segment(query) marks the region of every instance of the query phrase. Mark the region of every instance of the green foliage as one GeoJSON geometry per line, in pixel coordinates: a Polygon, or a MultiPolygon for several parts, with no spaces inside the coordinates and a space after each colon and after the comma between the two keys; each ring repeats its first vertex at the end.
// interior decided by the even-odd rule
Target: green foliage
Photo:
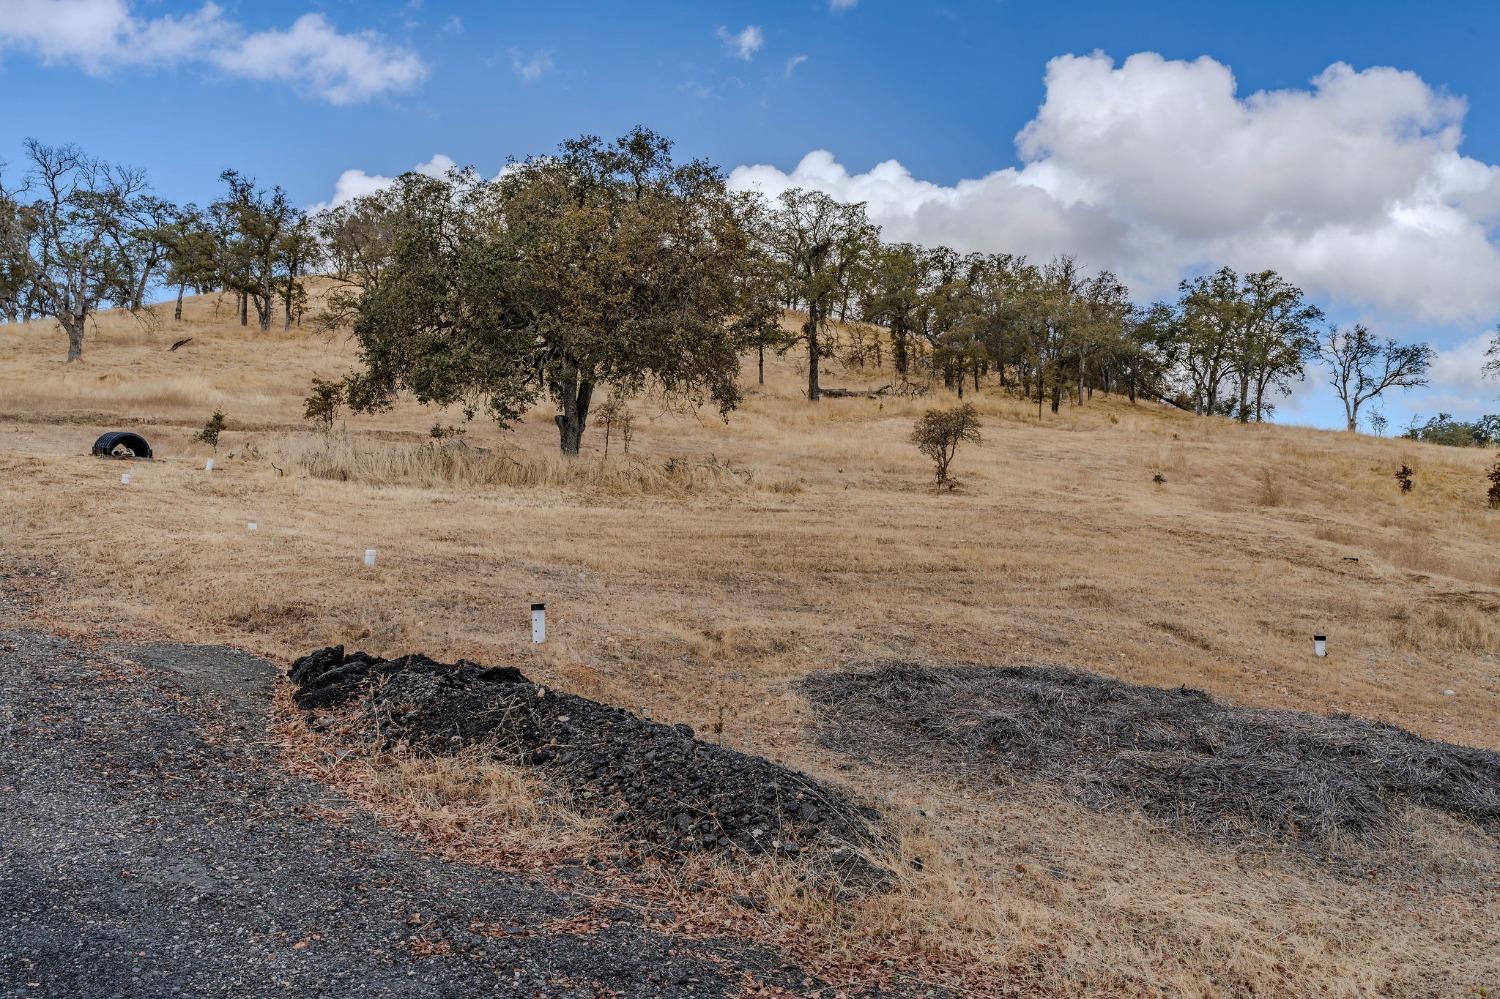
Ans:
{"type": "Polygon", "coordinates": [[[315,420],[321,423],[325,431],[330,431],[345,400],[345,384],[341,381],[329,381],[315,376],[312,380],[310,393],[306,399],[304,419],[315,420]]]}
{"type": "Polygon", "coordinates": [[[804,309],[808,315],[801,332],[808,351],[808,399],[815,401],[821,397],[819,361],[832,355],[832,344],[823,335],[823,325],[856,296],[856,290],[878,247],[879,228],[869,221],[864,203],[842,203],[821,192],[795,188],[782,193],[773,206],[752,215],[760,249],[775,266],[775,287],[783,301],[804,309]]]}
{"type": "Polygon", "coordinates": [[[1487,478],[1490,484],[1487,493],[1488,504],[1491,508],[1500,509],[1500,460],[1487,474],[1487,478]]]}
{"type": "Polygon", "coordinates": [[[261,188],[252,180],[231,169],[220,175],[227,188],[226,195],[212,205],[209,211],[220,245],[220,279],[228,289],[249,297],[255,308],[259,329],[269,330],[273,307],[278,299],[286,301],[288,317],[301,291],[300,271],[310,253],[311,229],[304,214],[292,204],[281,187],[261,188]]]}
{"type": "Polygon", "coordinates": [[[743,220],[747,200],[729,192],[720,171],[705,162],[674,163],[667,139],[639,128],[611,144],[590,136],[566,142],[556,156],[526,160],[495,181],[484,182],[470,171],[444,180],[406,175],[393,190],[389,205],[390,254],[377,282],[360,296],[354,326],[364,368],[350,382],[349,404],[356,410],[384,408],[403,389],[422,402],[486,410],[502,427],[513,424],[545,392],[555,400],[562,451],[577,454],[595,390],[606,385],[628,395],[652,385],[668,397],[696,406],[712,400],[725,415],[739,403],[739,350],[746,345],[741,321],[755,284],[746,280],[753,250],[743,220]]]}
{"type": "Polygon", "coordinates": [[[937,481],[940,485],[950,481],[949,468],[959,445],[964,442],[979,443],[981,426],[976,410],[971,403],[948,410],[929,409],[915,424],[910,439],[920,452],[934,462],[937,481]]]}
{"type": "Polygon", "coordinates": [[[193,439],[210,445],[216,453],[222,431],[226,428],[227,422],[225,415],[220,411],[216,410],[212,416],[208,419],[202,429],[195,435],[193,439]]]}
{"type": "Polygon", "coordinates": [[[1404,494],[1412,492],[1414,483],[1414,470],[1404,463],[1394,475],[1399,485],[1400,491],[1404,494]]]}
{"type": "Polygon", "coordinates": [[[1404,436],[1414,440],[1454,447],[1483,447],[1500,445],[1500,414],[1487,415],[1471,422],[1457,420],[1447,413],[1441,413],[1422,424],[1409,427],[1404,436]]]}

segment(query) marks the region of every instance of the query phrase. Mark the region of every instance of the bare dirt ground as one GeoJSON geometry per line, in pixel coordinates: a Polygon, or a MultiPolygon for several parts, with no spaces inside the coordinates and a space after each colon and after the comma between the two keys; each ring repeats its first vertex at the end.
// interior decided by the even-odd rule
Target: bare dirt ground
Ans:
{"type": "MultiPolygon", "coordinates": [[[[187,322],[143,326],[108,316],[77,365],[63,365],[60,335],[40,325],[0,332],[0,550],[53,576],[25,626],[87,646],[109,631],[122,640],[234,645],[281,665],[324,645],[518,667],[530,678],[789,764],[879,810],[898,832],[903,879],[894,891],[834,905],[773,881],[725,888],[762,896],[753,926],[735,929],[811,963],[833,961],[845,983],[885,960],[967,988],[1063,995],[1477,996],[1500,987],[1500,900],[1469,882],[1341,871],[1278,850],[1186,838],[1128,809],[1099,814],[1066,794],[852,757],[824,746],[802,685],[808,674],[876,661],[1018,667],[1051,662],[1135,684],[1202,689],[1227,706],[1352,715],[1460,746],[1500,750],[1500,517],[1483,504],[1488,453],[1281,426],[1241,426],[1102,396],[1045,416],[989,384],[976,397],[986,441],[958,453],[959,490],[939,493],[906,438],[917,415],[952,398],[804,401],[796,357],[776,358],[729,423],[635,399],[638,427],[628,458],[592,428],[581,462],[561,463],[545,406],[512,435],[476,425],[468,447],[432,458],[428,428],[455,418],[414,407],[342,421],[328,440],[301,420],[308,379],[348,369],[349,345],[298,332],[242,331],[208,299],[189,302],[187,322]],[[160,454],[120,486],[121,465],[85,454],[101,430],[140,428],[160,454]],[[217,406],[230,418],[218,455],[190,438],[217,406]],[[535,599],[549,603],[550,641],[530,647],[526,611],[535,599]],[[1391,474],[1404,462],[1417,470],[1415,492],[1400,495],[1391,474]],[[1311,656],[1311,634],[1329,632],[1330,658],[1311,656]],[[359,556],[373,546],[380,562],[366,571],[359,556]]],[[[399,827],[449,853],[478,827],[425,783],[425,820],[399,827]]],[[[882,385],[890,372],[831,365],[828,384],[882,385]]],[[[368,807],[409,808],[413,783],[359,796],[368,807]]],[[[1462,868],[1476,844],[1461,835],[1431,847],[1462,868]]]]}

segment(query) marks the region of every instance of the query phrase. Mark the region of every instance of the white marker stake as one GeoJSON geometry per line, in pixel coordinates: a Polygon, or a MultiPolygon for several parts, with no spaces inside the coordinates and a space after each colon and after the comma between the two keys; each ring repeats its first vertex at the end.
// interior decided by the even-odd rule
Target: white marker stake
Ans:
{"type": "Polygon", "coordinates": [[[1316,657],[1327,657],[1327,652],[1326,635],[1322,633],[1316,633],[1314,636],[1314,648],[1316,657]]]}
{"type": "Polygon", "coordinates": [[[206,460],[204,470],[211,473],[213,469],[214,465],[214,460],[211,458],[206,460]]]}
{"type": "Polygon", "coordinates": [[[545,640],[545,603],[535,603],[531,605],[532,629],[532,644],[542,644],[545,640]]]}
{"type": "Polygon", "coordinates": [[[247,531],[251,532],[255,532],[258,530],[258,526],[257,522],[252,521],[247,523],[247,531]]]}
{"type": "Polygon", "coordinates": [[[370,568],[374,568],[376,564],[376,549],[372,549],[365,550],[363,559],[365,567],[370,568]]]}
{"type": "Polygon", "coordinates": [[[130,478],[131,478],[129,473],[125,473],[121,475],[120,481],[122,485],[128,485],[130,482],[130,478]]]}

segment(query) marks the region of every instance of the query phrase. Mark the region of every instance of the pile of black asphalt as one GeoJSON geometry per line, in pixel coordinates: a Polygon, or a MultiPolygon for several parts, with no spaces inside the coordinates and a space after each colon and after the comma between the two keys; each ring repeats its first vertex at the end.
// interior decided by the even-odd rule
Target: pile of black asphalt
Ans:
{"type": "Polygon", "coordinates": [[[508,764],[535,768],[548,784],[565,792],[575,806],[609,820],[624,843],[656,857],[709,852],[744,858],[768,855],[799,858],[846,889],[878,886],[884,873],[863,858],[880,837],[878,816],[833,787],[777,763],[700,740],[688,726],[661,724],[609,705],[531,683],[516,668],[442,663],[417,654],[389,660],[332,646],[299,659],[289,671],[298,705],[310,711],[354,705],[368,722],[368,736],[385,745],[402,742],[439,755],[477,747],[508,764]]]}
{"type": "Polygon", "coordinates": [[[803,685],[821,720],[819,736],[829,748],[902,766],[984,779],[1019,778],[1047,782],[1088,807],[1102,811],[1137,809],[1152,820],[1196,836],[1223,842],[1286,841],[1334,858],[1352,845],[1374,848],[1405,844],[1405,825],[1413,807],[1437,813],[1473,830],[1489,872],[1494,845],[1500,845],[1500,753],[1425,739],[1390,725],[1352,717],[1226,704],[1197,689],[1142,686],[1063,666],[945,667],[889,662],[869,668],[813,673],[803,685]]]}
{"type": "Polygon", "coordinates": [[[369,819],[328,789],[284,771],[268,731],[268,710],[278,669],[261,659],[223,647],[137,644],[94,653],[50,634],[0,628],[0,991],[9,996],[460,996],[730,996],[762,984],[800,995],[834,994],[771,951],[735,939],[686,939],[657,930],[671,916],[615,895],[601,914],[586,865],[574,869],[573,886],[443,860],[369,819]],[[587,913],[592,931],[546,929],[587,913]]]}

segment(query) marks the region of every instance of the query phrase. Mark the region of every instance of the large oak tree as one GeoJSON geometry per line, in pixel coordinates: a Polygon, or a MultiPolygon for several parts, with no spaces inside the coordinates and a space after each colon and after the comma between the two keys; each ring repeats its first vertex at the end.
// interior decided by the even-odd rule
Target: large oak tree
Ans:
{"type": "Polygon", "coordinates": [[[763,316],[762,303],[745,300],[764,283],[746,279],[753,253],[744,219],[746,201],[728,190],[722,172],[704,161],[673,162],[669,140],[639,127],[611,144],[589,135],[564,143],[557,154],[514,164],[495,181],[480,181],[471,171],[440,180],[407,176],[389,201],[389,252],[376,283],[360,297],[354,327],[365,367],[351,381],[351,405],[377,409],[405,389],[422,401],[486,411],[503,426],[511,424],[545,392],[555,401],[561,450],[578,454],[594,394],[605,385],[624,395],[651,387],[694,406],[711,401],[725,414],[738,403],[739,350],[747,345],[745,316],[763,316]]]}

